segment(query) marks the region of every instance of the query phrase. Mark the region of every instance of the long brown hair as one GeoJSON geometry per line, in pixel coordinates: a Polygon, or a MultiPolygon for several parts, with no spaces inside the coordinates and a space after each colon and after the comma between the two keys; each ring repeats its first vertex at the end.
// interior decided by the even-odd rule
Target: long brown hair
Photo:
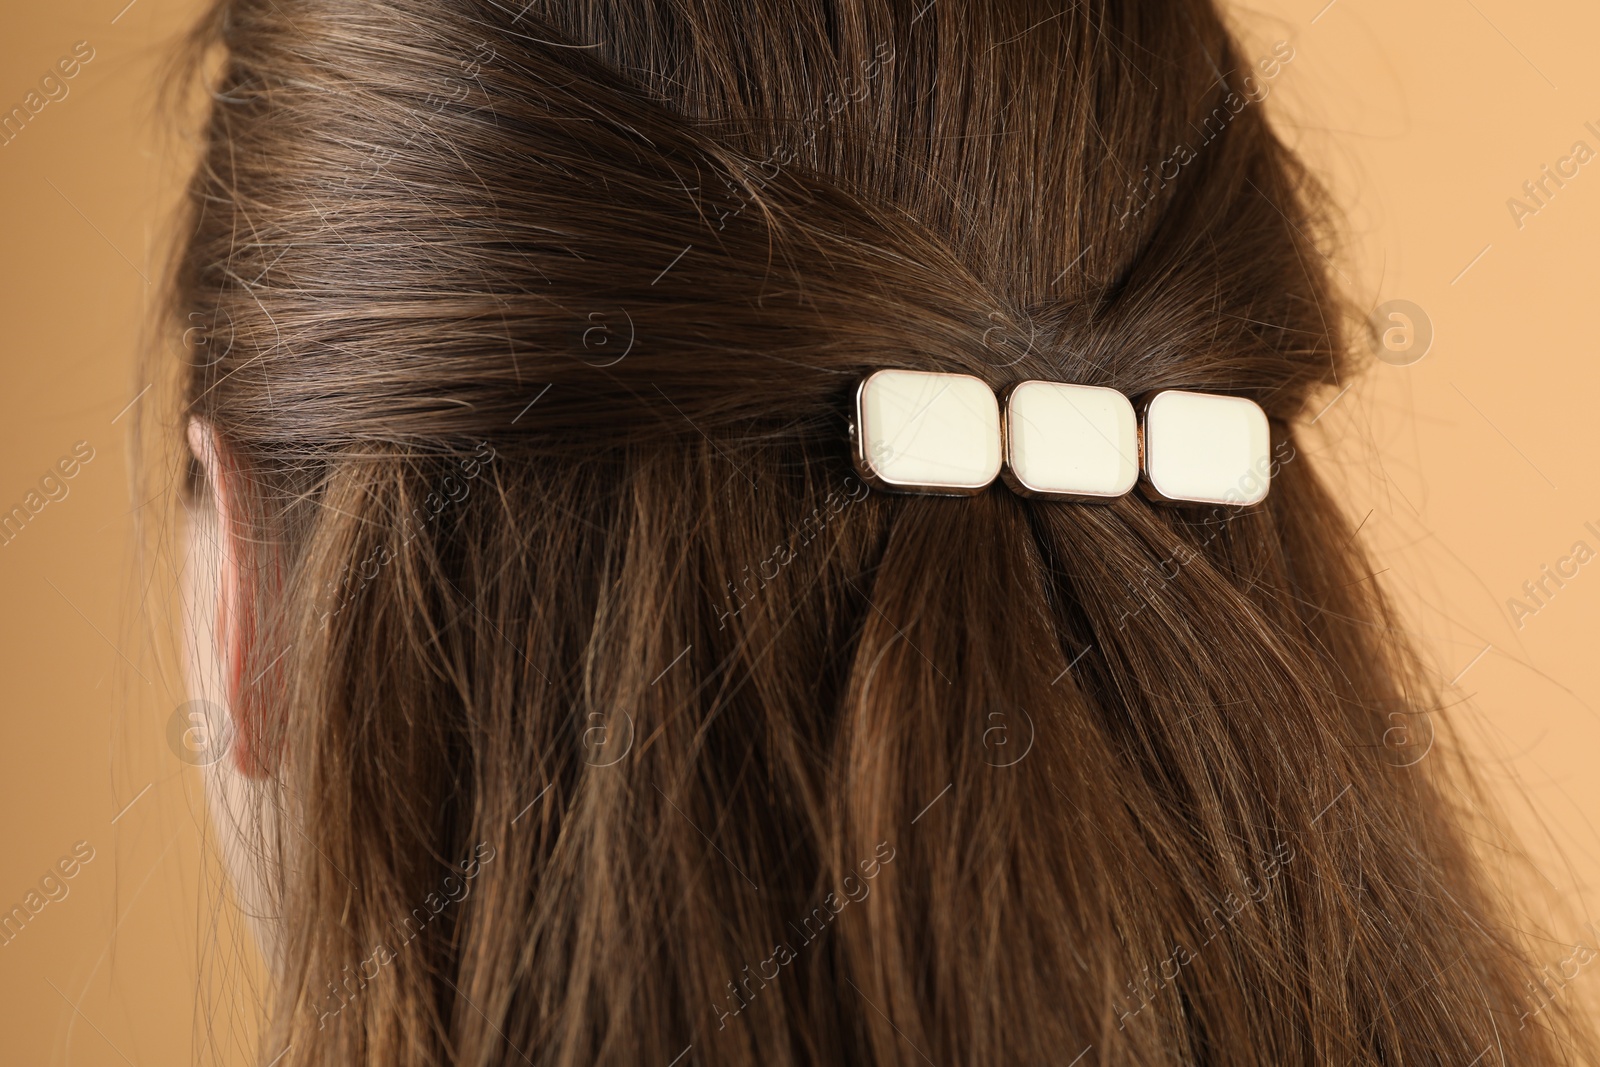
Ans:
{"type": "Polygon", "coordinates": [[[182,409],[216,427],[232,461],[251,612],[235,712],[282,824],[271,859],[278,934],[261,1063],[312,1064],[1552,1064],[1583,1059],[1586,1037],[1556,1009],[1531,1012],[1535,965],[1461,828],[1450,753],[1394,744],[1436,704],[1296,429],[1320,391],[1352,373],[1319,235],[1329,232],[1315,184],[1269,128],[1262,105],[1294,42],[1244,55],[1207,0],[219,0],[197,36],[222,54],[172,305],[186,333],[182,409]],[[969,500],[868,493],[850,472],[844,411],[855,380],[886,366],[1106,385],[1132,395],[1167,386],[1251,397],[1273,419],[1275,476],[1265,504],[1239,511],[1029,502],[998,486],[969,500]]]}

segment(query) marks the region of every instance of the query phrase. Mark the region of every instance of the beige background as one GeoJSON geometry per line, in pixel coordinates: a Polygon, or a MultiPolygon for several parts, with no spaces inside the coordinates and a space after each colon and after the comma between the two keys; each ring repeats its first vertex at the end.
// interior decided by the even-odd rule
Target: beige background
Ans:
{"type": "MultiPolygon", "coordinates": [[[[1583,540],[1599,553],[1600,475],[1593,445],[1600,388],[1593,264],[1600,217],[1600,160],[1585,167],[1519,227],[1506,202],[1583,139],[1600,152],[1600,78],[1600,8],[1578,0],[1530,6],[1515,0],[1277,0],[1234,13],[1252,56],[1287,38],[1296,50],[1265,106],[1330,183],[1348,222],[1348,245],[1334,254],[1349,292],[1366,307],[1405,298],[1424,310],[1436,334],[1425,358],[1404,367],[1373,359],[1317,421],[1323,464],[1338,471],[1359,530],[1450,697],[1447,711],[1476,746],[1553,888],[1578,902],[1577,916],[1551,916],[1553,964],[1581,937],[1600,869],[1599,812],[1600,560],[1585,566],[1519,626],[1506,602],[1583,540]]],[[[5,705],[0,784],[0,910],[9,910],[80,840],[96,855],[0,955],[0,1058],[11,1064],[173,1064],[211,1056],[238,1063],[252,1023],[239,998],[255,972],[218,900],[217,865],[207,859],[199,774],[173,757],[164,731],[181,695],[176,673],[143,633],[142,611],[164,606],[171,590],[145,586],[131,544],[136,501],[129,487],[127,432],[143,385],[132,364],[151,312],[161,239],[184,148],[157,114],[156,73],[173,37],[199,6],[190,0],[95,0],[61,5],[11,5],[0,28],[0,107],[17,103],[76,41],[88,40],[97,54],[12,145],[0,148],[0,367],[0,511],[18,503],[77,441],[88,440],[96,456],[0,555],[0,667],[5,705]]],[[[1584,970],[1569,995],[1600,982],[1584,970]]]]}

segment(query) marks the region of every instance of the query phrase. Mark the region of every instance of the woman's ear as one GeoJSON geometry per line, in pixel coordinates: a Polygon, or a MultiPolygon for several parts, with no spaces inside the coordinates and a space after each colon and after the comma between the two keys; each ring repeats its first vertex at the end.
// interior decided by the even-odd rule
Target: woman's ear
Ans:
{"type": "Polygon", "coordinates": [[[242,672],[253,628],[243,571],[241,541],[236,524],[239,512],[237,467],[216,428],[202,417],[191,416],[187,429],[188,443],[202,475],[196,496],[197,505],[210,511],[216,581],[216,597],[212,633],[225,703],[231,718],[231,755],[238,770],[251,777],[263,777],[268,771],[262,756],[255,709],[262,703],[244,690],[242,672]]]}

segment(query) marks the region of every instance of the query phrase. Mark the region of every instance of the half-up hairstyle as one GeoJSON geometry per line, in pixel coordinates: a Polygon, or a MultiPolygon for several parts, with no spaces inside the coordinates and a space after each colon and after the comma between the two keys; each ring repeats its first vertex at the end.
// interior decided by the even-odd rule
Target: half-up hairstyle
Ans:
{"type": "Polygon", "coordinates": [[[1263,103],[1294,42],[1245,55],[1207,0],[219,0],[198,36],[222,55],[174,289],[174,320],[190,331],[181,409],[215,426],[236,474],[230,535],[244,554],[249,634],[239,667],[240,762],[274,798],[272,986],[259,1062],[310,1065],[1252,1065],[1551,1064],[1584,1061],[1582,1034],[1557,1008],[1530,1015],[1535,967],[1511,909],[1468,847],[1448,745],[1414,763],[1384,744],[1391,727],[1437,705],[1296,429],[1350,373],[1315,184],[1268,127],[1263,103]],[[997,485],[969,500],[868,492],[852,472],[845,420],[855,382],[882,366],[969,373],[999,388],[1030,377],[1145,392],[1170,387],[1250,397],[1271,417],[1275,479],[1265,503],[1244,510],[1028,501],[997,485]]]}

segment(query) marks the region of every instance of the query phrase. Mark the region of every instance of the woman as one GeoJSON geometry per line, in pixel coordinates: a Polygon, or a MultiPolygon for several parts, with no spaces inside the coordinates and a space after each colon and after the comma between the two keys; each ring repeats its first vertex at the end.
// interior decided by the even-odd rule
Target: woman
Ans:
{"type": "Polygon", "coordinates": [[[1313,183],[1270,130],[1261,107],[1295,46],[1242,52],[1208,0],[678,0],[220,0],[198,36],[224,52],[175,284],[193,535],[198,695],[226,708],[232,743],[211,771],[231,865],[272,972],[260,1061],[290,1064],[1548,1064],[1585,1061],[1587,1037],[1556,1005],[1533,1012],[1537,965],[1457,823],[1455,769],[1415,740],[1438,696],[1402,643],[1344,519],[1296,441],[1309,411],[1349,373],[1313,183]],[[882,367],[973,375],[997,390],[1028,379],[1112,388],[1130,397],[1171,388],[1251,399],[1271,419],[1272,492],[1252,507],[1156,507],[1137,493],[1096,504],[1027,498],[998,484],[963,499],[879,492],[853,472],[847,422],[857,383],[882,367]]]}

